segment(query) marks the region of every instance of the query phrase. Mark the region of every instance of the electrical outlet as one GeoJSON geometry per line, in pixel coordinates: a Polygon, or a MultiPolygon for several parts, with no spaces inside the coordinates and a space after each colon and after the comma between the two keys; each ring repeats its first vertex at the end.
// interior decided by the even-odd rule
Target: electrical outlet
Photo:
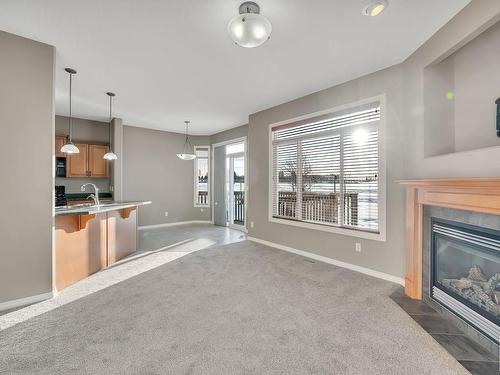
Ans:
{"type": "Polygon", "coordinates": [[[252,220],[250,223],[250,227],[253,228],[254,228],[254,223],[252,220]]]}
{"type": "Polygon", "coordinates": [[[165,217],[168,217],[168,211],[164,211],[166,212],[164,213],[165,217]]]}
{"type": "Polygon", "coordinates": [[[355,251],[357,252],[361,252],[361,243],[356,243],[355,246],[355,251]]]}
{"type": "Polygon", "coordinates": [[[202,211],[200,212],[204,212],[204,209],[202,207],[200,210],[202,211]]]}

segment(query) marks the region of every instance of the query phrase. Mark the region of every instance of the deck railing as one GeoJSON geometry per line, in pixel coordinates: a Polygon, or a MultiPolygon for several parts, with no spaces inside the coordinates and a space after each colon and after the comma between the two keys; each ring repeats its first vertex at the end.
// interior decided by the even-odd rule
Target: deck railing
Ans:
{"type": "MultiPolygon", "coordinates": [[[[322,193],[304,192],[302,195],[302,220],[309,221],[317,221],[329,223],[339,223],[339,215],[340,193],[322,193]]],[[[291,217],[296,218],[297,203],[296,192],[278,192],[278,208],[277,212],[278,216],[291,217]]],[[[344,223],[348,225],[358,225],[358,193],[344,193],[344,223]]]]}
{"type": "Polygon", "coordinates": [[[198,194],[198,200],[197,204],[201,205],[205,205],[207,204],[208,192],[206,191],[199,191],[198,194]]]}
{"type": "Polygon", "coordinates": [[[243,191],[234,191],[234,205],[233,209],[234,219],[234,224],[244,225],[245,215],[245,192],[243,191]]]}

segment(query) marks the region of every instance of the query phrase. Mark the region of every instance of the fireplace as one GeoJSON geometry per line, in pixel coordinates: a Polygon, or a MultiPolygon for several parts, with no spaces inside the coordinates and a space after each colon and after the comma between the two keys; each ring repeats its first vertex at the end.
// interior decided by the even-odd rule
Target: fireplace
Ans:
{"type": "Polygon", "coordinates": [[[500,336],[500,231],[488,228],[440,218],[431,217],[431,226],[430,293],[432,298],[452,312],[459,316],[498,344],[500,336]]]}

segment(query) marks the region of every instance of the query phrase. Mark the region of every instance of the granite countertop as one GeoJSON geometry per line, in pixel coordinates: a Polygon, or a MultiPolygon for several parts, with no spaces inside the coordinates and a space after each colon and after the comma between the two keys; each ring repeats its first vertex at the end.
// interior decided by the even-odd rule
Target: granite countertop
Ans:
{"type": "Polygon", "coordinates": [[[64,215],[78,215],[95,214],[100,213],[132,207],[147,205],[153,203],[150,201],[114,201],[112,202],[106,202],[99,205],[91,204],[83,204],[68,206],[55,207],[54,212],[55,216],[64,215]]]}
{"type": "MultiPolygon", "coordinates": [[[[67,200],[71,201],[72,200],[86,200],[90,194],[91,193],[86,192],[84,193],[66,193],[65,195],[67,200]]],[[[108,199],[112,199],[112,193],[108,192],[99,192],[99,197],[101,200],[108,199]]]]}

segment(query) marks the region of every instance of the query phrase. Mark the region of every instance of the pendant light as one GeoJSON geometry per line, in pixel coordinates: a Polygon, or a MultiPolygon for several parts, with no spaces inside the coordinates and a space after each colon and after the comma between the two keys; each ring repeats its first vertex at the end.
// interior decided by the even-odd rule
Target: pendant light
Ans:
{"type": "Polygon", "coordinates": [[[68,135],[66,138],[65,144],[61,147],[60,151],[67,154],[76,154],[80,152],[78,148],[72,142],[72,76],[77,73],[75,69],[69,68],[64,69],[69,75],[70,79],[69,94],[69,106],[68,135]]]}
{"type": "Polygon", "coordinates": [[[236,44],[242,47],[249,48],[257,47],[269,40],[272,30],[272,25],[267,18],[260,14],[260,8],[258,4],[252,1],[246,1],[239,6],[239,15],[233,18],[228,24],[227,29],[229,35],[236,44]]]}
{"type": "Polygon", "coordinates": [[[197,157],[194,153],[194,149],[189,140],[188,131],[188,127],[190,123],[190,121],[184,121],[185,125],[186,125],[185,142],[181,153],[177,153],[177,157],[181,159],[182,160],[193,160],[197,157]]]}
{"type": "Polygon", "coordinates": [[[111,139],[112,119],[112,99],[115,95],[115,94],[111,92],[110,92],[105,93],[109,96],[109,143],[110,147],[108,152],[103,156],[104,159],[112,161],[113,160],[117,160],[117,156],[112,150],[111,143],[111,139]]]}

